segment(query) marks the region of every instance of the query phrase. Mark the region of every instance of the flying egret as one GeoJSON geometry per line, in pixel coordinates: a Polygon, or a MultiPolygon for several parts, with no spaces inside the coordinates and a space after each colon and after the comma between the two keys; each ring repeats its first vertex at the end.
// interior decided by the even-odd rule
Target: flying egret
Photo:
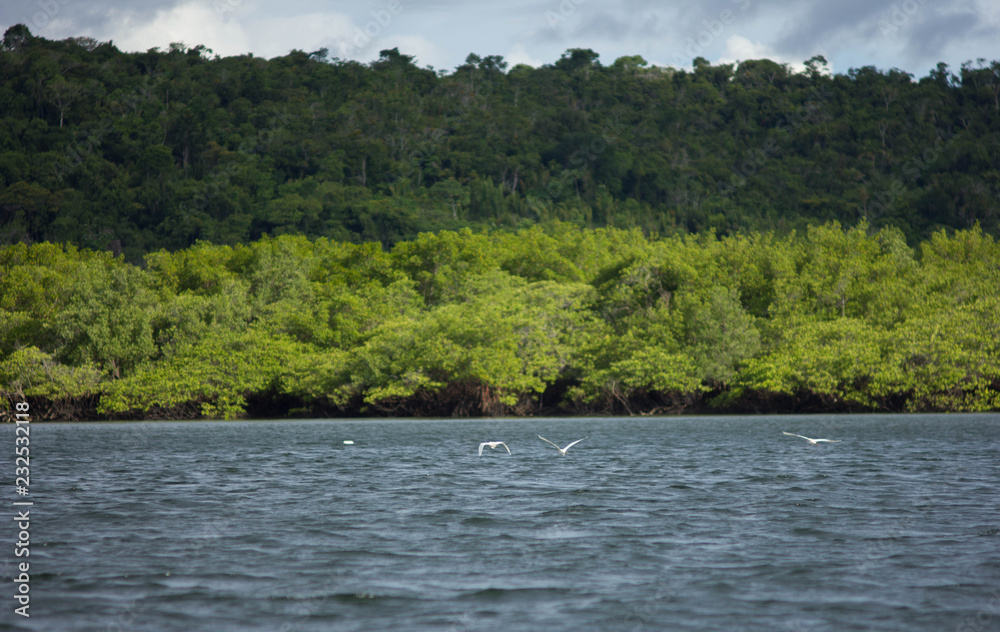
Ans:
{"type": "Polygon", "coordinates": [[[835,442],[839,442],[842,440],[818,439],[814,439],[800,435],[792,433],[782,431],[782,433],[786,435],[798,437],[804,439],[811,445],[817,445],[822,442],[827,442],[831,443],[835,442]]]}
{"type": "Polygon", "coordinates": [[[499,446],[503,446],[508,452],[508,454],[511,454],[508,446],[504,442],[500,441],[491,441],[487,442],[484,442],[479,445],[479,456],[482,456],[484,446],[488,446],[492,449],[495,449],[499,446]]]}
{"type": "Polygon", "coordinates": [[[587,437],[574,441],[566,446],[565,448],[561,448],[553,442],[538,435],[539,438],[553,446],[558,450],[561,455],[565,455],[570,447],[583,440],[587,438],[587,437]]]}

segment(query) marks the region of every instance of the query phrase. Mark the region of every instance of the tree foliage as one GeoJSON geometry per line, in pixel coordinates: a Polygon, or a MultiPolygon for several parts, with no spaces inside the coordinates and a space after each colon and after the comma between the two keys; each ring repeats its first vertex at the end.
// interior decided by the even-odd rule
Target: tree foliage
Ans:
{"type": "MultiPolygon", "coordinates": [[[[636,228],[648,235],[786,233],[835,220],[844,226],[896,227],[910,246],[927,241],[941,228],[967,230],[978,224],[989,236],[1000,236],[1000,78],[998,61],[969,63],[954,71],[943,64],[923,78],[868,66],[833,75],[820,71],[826,60],[812,58],[802,74],[767,59],[714,66],[699,57],[691,71],[652,66],[636,55],[603,66],[592,49],[570,49],[551,65],[511,67],[500,57],[472,55],[451,72],[417,67],[412,57],[390,48],[369,65],[299,50],[268,60],[249,55],[219,58],[200,46],[130,53],[84,38],[46,41],[19,24],[6,31],[0,57],[0,244],[50,241],[124,254],[133,264],[158,249],[181,250],[203,241],[234,246],[270,235],[296,234],[359,244],[419,241],[419,233],[461,229],[516,229],[559,220],[586,227],[636,228]]],[[[847,267],[825,288],[817,286],[836,310],[837,284],[853,282],[847,267]]],[[[539,280],[567,272],[557,257],[534,273],[539,280]]],[[[424,279],[417,282],[422,294],[446,289],[424,279]]]]}
{"type": "Polygon", "coordinates": [[[552,222],[515,231],[425,233],[386,252],[379,246],[284,235],[233,246],[199,243],[185,250],[151,252],[138,267],[108,253],[48,244],[0,246],[0,391],[9,398],[28,398],[49,417],[226,417],[293,414],[494,415],[557,411],[634,413],[691,410],[911,410],[973,411],[1000,410],[1000,245],[980,229],[938,233],[911,249],[897,229],[825,224],[800,233],[646,238],[637,229],[588,229],[552,222]]]}

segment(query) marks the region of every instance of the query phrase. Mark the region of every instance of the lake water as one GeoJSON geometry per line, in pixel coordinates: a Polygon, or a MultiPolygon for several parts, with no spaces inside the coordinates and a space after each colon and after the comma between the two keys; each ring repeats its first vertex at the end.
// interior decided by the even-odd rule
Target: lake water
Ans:
{"type": "MultiPolygon", "coordinates": [[[[823,416],[464,420],[412,420],[31,424],[31,619],[13,615],[12,565],[15,533],[9,501],[1,533],[6,590],[0,592],[0,628],[37,631],[420,630],[581,631],[585,630],[1000,631],[1000,415],[823,416]],[[782,430],[843,441],[813,447],[782,430]],[[538,433],[562,445],[587,436],[564,456],[537,438],[538,433]],[[500,449],[476,455],[479,442],[503,439],[513,454],[500,449]]],[[[13,426],[4,425],[3,481],[13,487],[13,426]]]]}

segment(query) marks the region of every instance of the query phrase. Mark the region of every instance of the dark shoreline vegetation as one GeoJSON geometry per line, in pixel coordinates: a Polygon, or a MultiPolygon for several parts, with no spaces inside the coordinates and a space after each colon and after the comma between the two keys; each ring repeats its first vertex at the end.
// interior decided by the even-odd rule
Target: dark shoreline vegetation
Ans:
{"type": "Polygon", "coordinates": [[[355,244],[295,236],[270,237],[235,247],[203,243],[187,249],[149,253],[140,268],[111,254],[46,243],[0,247],[0,389],[9,400],[28,400],[38,418],[217,418],[295,416],[444,416],[784,411],[984,411],[1000,409],[1000,244],[977,228],[948,234],[942,230],[912,250],[898,229],[825,225],[783,237],[767,234],[647,238],[637,229],[589,229],[553,222],[518,231],[425,233],[386,252],[377,244],[355,244]]]}
{"type": "Polygon", "coordinates": [[[273,58],[213,56],[203,45],[127,54],[89,38],[46,41],[19,24],[6,30],[0,50],[0,396],[27,399],[41,418],[67,419],[397,415],[421,416],[774,411],[979,411],[1000,409],[1000,254],[1000,62],[968,62],[955,75],[942,63],[925,78],[867,67],[831,76],[822,57],[810,59],[803,74],[765,59],[715,66],[696,58],[692,72],[650,66],[638,55],[603,66],[594,51],[572,48],[551,66],[510,68],[501,57],[472,55],[452,73],[420,68],[394,48],[370,64],[331,58],[325,50],[273,58]]]}

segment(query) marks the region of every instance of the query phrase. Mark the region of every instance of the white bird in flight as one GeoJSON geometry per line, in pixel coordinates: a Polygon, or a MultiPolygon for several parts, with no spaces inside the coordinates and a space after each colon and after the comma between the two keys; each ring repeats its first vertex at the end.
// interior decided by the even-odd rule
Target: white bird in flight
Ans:
{"type": "Polygon", "coordinates": [[[553,442],[538,435],[539,438],[553,446],[558,450],[561,455],[565,455],[569,449],[571,447],[577,443],[587,438],[587,437],[574,441],[566,446],[565,448],[561,448],[553,442]]]}
{"type": "Polygon", "coordinates": [[[484,446],[488,446],[492,449],[496,449],[497,447],[502,445],[508,452],[508,454],[511,454],[508,446],[504,442],[500,441],[491,441],[487,442],[484,442],[479,445],[479,456],[482,456],[484,446]]]}
{"type": "Polygon", "coordinates": [[[782,433],[786,435],[798,437],[804,439],[811,445],[817,445],[822,442],[827,442],[831,443],[835,442],[839,442],[842,440],[818,439],[814,439],[800,435],[792,433],[782,431],[782,433]]]}

